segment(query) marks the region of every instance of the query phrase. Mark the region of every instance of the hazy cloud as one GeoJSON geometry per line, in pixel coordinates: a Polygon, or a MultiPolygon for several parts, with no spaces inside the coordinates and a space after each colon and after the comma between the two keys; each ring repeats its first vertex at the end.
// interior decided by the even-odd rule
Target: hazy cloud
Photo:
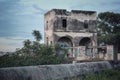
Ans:
{"type": "Polygon", "coordinates": [[[40,30],[40,31],[44,37],[44,16],[43,14],[47,12],[47,11],[52,9],[53,8],[58,8],[70,10],[72,9],[83,10],[90,10],[100,12],[110,11],[119,12],[120,14],[120,1],[118,0],[111,0],[107,1],[103,0],[91,0],[93,1],[87,0],[52,0],[0,0],[0,50],[4,49],[6,47],[5,51],[6,50],[7,50],[9,46],[9,49],[11,44],[12,49],[14,49],[19,46],[16,45],[21,45],[23,40],[26,39],[30,39],[32,40],[33,38],[31,34],[32,30],[40,30]]]}
{"type": "Polygon", "coordinates": [[[82,4],[78,3],[77,3],[73,5],[69,8],[74,9],[88,10],[93,10],[99,12],[113,11],[115,11],[119,12],[119,10],[118,8],[120,7],[120,3],[119,5],[120,1],[116,0],[112,0],[106,1],[102,0],[98,1],[99,0],[87,1],[87,0],[80,3],[82,4]],[[117,8],[118,10],[116,10],[117,8]]]}
{"type": "Polygon", "coordinates": [[[37,12],[43,15],[49,10],[45,10],[41,8],[37,5],[34,4],[33,7],[40,12],[37,12]]]}

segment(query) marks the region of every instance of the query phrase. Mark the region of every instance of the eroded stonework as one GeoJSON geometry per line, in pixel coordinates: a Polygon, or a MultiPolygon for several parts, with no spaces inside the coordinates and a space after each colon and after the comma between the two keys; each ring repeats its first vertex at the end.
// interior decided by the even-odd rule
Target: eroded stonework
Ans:
{"type": "MultiPolygon", "coordinates": [[[[93,46],[97,46],[97,17],[96,17],[97,15],[95,11],[88,11],[74,10],[68,11],[64,9],[53,9],[49,11],[44,15],[44,29],[45,35],[44,37],[45,41],[44,39],[45,44],[52,45],[53,45],[57,43],[63,43],[69,47],[74,47],[72,48],[83,46],[92,46],[90,54],[92,51],[92,56],[93,58],[93,54],[97,53],[97,50],[93,46]]],[[[75,56],[75,51],[73,48],[71,56],[75,56]]]]}

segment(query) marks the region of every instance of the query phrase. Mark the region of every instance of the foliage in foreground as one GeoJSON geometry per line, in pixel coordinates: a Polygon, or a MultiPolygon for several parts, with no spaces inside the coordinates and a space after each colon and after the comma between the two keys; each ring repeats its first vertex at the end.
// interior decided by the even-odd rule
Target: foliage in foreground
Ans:
{"type": "Polygon", "coordinates": [[[34,54],[30,55],[26,55],[16,54],[9,56],[11,55],[5,55],[1,57],[0,58],[0,67],[9,67],[24,66],[39,65],[53,64],[57,64],[66,63],[67,61],[67,57],[66,59],[64,54],[58,55],[55,54],[54,50],[55,49],[50,46],[42,46],[40,54],[38,54],[32,55],[34,54]]]}
{"type": "Polygon", "coordinates": [[[69,59],[65,57],[67,52],[67,50],[63,48],[62,48],[58,45],[50,46],[52,45],[44,45],[38,42],[42,39],[40,32],[35,30],[34,30],[32,34],[33,34],[36,40],[35,41],[25,40],[23,43],[23,48],[19,49],[16,49],[18,50],[14,53],[16,54],[10,55],[5,55],[1,57],[0,58],[0,67],[9,67],[24,66],[39,65],[55,64],[57,64],[66,63],[68,60],[69,59]]]}
{"type": "Polygon", "coordinates": [[[103,72],[95,74],[94,72],[94,74],[90,74],[86,75],[83,79],[77,78],[72,78],[67,80],[120,80],[120,69],[116,69],[118,70],[107,70],[103,72]]]}

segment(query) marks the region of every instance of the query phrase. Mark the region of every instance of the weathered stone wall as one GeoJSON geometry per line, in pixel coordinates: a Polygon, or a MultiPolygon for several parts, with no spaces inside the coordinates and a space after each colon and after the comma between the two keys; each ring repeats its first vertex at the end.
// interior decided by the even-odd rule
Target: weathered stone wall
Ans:
{"type": "Polygon", "coordinates": [[[3,68],[0,69],[0,80],[64,80],[66,78],[74,77],[79,76],[86,75],[84,74],[95,72],[99,72],[103,70],[110,69],[112,69],[112,67],[110,63],[106,61],[102,61],[100,62],[88,62],[82,63],[68,64],[52,65],[45,65],[33,66],[19,67],[3,68]]]}
{"type": "Polygon", "coordinates": [[[51,40],[53,43],[53,25],[54,21],[55,13],[56,12],[52,11],[50,12],[46,14],[45,13],[44,20],[44,43],[46,44],[50,44],[51,40]]]}
{"type": "Polygon", "coordinates": [[[79,18],[79,16],[78,14],[78,18],[72,18],[71,16],[67,16],[63,17],[55,15],[57,16],[54,18],[56,18],[54,24],[54,31],[66,31],[79,32],[83,31],[86,32],[96,32],[97,30],[96,25],[96,23],[97,25],[96,20],[89,20],[90,19],[89,18],[85,20],[88,20],[87,23],[88,21],[88,28],[84,28],[84,20],[79,18]],[[65,29],[62,25],[62,19],[66,19],[67,21],[67,26],[65,29]]]}
{"type": "MultiPolygon", "coordinates": [[[[113,60],[113,45],[107,45],[107,46],[105,46],[104,50],[98,53],[98,57],[99,57],[99,59],[103,59],[103,60],[113,60]],[[104,50],[106,50],[104,51],[104,50]]],[[[119,57],[119,54],[118,57],[119,57]]]]}
{"type": "Polygon", "coordinates": [[[69,32],[54,32],[55,34],[54,33],[55,39],[55,43],[57,43],[58,39],[61,37],[65,36],[71,39],[72,42],[74,46],[79,46],[79,43],[82,38],[87,37],[91,38],[93,35],[92,33],[83,33],[69,32]],[[81,35],[81,36],[80,37],[80,35],[81,35]]]}

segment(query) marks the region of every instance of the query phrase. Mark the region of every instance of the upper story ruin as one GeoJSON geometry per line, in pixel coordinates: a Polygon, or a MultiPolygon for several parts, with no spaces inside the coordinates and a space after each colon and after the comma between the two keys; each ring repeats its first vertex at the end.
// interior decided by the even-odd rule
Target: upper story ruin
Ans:
{"type": "Polygon", "coordinates": [[[81,32],[79,31],[85,32],[87,31],[91,32],[95,32],[97,31],[96,22],[96,15],[97,15],[95,11],[87,11],[75,10],[71,10],[71,12],[68,11],[64,9],[53,9],[49,11],[45,14],[45,22],[44,20],[45,24],[45,30],[49,30],[52,29],[54,31],[66,31],[81,32]]]}

